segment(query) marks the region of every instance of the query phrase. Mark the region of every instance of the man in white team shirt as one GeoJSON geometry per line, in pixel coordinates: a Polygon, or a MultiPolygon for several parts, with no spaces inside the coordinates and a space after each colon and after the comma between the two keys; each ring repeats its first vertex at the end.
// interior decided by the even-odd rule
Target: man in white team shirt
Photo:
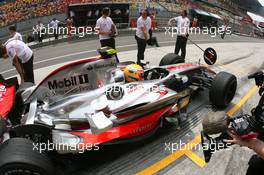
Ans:
{"type": "Polygon", "coordinates": [[[149,31],[151,28],[151,19],[152,18],[148,17],[148,12],[145,8],[141,13],[141,15],[138,19],[137,22],[137,26],[135,38],[137,42],[138,51],[137,56],[137,64],[144,66],[144,64],[140,61],[144,60],[144,53],[146,48],[147,42],[150,38],[149,31]]]}
{"type": "MultiPolygon", "coordinates": [[[[115,38],[117,34],[117,30],[115,25],[111,18],[109,17],[111,12],[109,8],[108,7],[104,7],[102,11],[102,15],[96,22],[96,27],[98,31],[101,47],[106,47],[106,46],[110,47],[114,49],[116,48],[115,43],[115,38]]],[[[116,56],[117,62],[119,62],[117,55],[116,56]]]]}
{"type": "Polygon", "coordinates": [[[59,33],[58,29],[60,21],[59,21],[55,18],[54,17],[50,23],[49,24],[49,28],[50,26],[53,30],[53,33],[56,41],[57,39],[58,41],[58,31],[59,33]]]}
{"type": "Polygon", "coordinates": [[[175,47],[175,51],[174,53],[178,55],[180,50],[181,50],[181,56],[184,60],[185,59],[186,53],[186,48],[187,40],[189,33],[188,35],[188,30],[190,25],[190,21],[187,16],[188,15],[187,10],[183,10],[182,15],[183,16],[180,16],[173,18],[169,20],[168,25],[171,26],[172,21],[175,21],[177,25],[177,29],[178,31],[177,35],[177,39],[175,47]]]}
{"type": "Polygon", "coordinates": [[[34,83],[33,63],[33,57],[34,59],[33,52],[23,41],[22,41],[15,39],[7,41],[4,45],[1,45],[0,48],[0,59],[1,57],[6,58],[10,57],[13,61],[13,65],[17,68],[16,69],[20,76],[22,81],[26,82],[30,82],[34,83]]]}
{"type": "Polygon", "coordinates": [[[14,26],[10,26],[9,28],[9,32],[11,36],[10,41],[12,39],[16,39],[22,41],[23,41],[22,36],[21,34],[16,31],[16,27],[14,26]]]}

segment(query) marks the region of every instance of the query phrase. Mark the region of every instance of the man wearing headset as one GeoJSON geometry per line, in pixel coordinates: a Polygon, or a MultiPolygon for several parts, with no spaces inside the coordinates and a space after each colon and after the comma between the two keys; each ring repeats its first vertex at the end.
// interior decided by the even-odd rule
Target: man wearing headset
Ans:
{"type": "Polygon", "coordinates": [[[13,40],[8,40],[5,44],[0,46],[0,58],[11,58],[15,67],[21,78],[21,82],[30,82],[35,83],[34,81],[33,64],[33,60],[34,56],[33,55],[33,51],[22,41],[15,39],[11,39],[13,40]]]}

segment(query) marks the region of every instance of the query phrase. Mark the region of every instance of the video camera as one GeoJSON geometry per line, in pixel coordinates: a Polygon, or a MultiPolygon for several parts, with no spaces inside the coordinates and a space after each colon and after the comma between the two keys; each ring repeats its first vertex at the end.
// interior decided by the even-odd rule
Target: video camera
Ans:
{"type": "Polygon", "coordinates": [[[203,122],[203,130],[201,133],[202,142],[204,157],[206,162],[209,162],[213,153],[218,150],[228,148],[231,144],[226,143],[222,140],[227,139],[233,139],[228,135],[227,130],[232,130],[239,136],[243,139],[252,139],[257,138],[261,139],[264,134],[264,92],[264,72],[257,72],[248,76],[248,79],[255,79],[256,86],[260,87],[259,94],[261,98],[256,108],[252,108],[251,115],[246,114],[230,118],[226,117],[226,115],[218,116],[216,120],[212,120],[210,115],[206,116],[203,122]],[[211,135],[218,134],[221,133],[221,135],[215,138],[208,136],[211,135]]]}

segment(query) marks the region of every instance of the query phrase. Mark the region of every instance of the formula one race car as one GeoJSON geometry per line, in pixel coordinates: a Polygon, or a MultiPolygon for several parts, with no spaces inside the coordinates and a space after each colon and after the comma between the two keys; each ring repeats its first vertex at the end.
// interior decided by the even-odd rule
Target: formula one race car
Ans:
{"type": "MultiPolygon", "coordinates": [[[[54,169],[51,162],[46,154],[46,151],[54,150],[61,154],[82,152],[84,150],[98,149],[101,144],[114,144],[138,140],[154,133],[162,124],[164,119],[179,119],[181,111],[189,104],[192,94],[196,91],[203,88],[209,89],[209,96],[213,106],[220,108],[224,108],[231,102],[236,92],[237,82],[235,75],[224,72],[216,73],[207,67],[196,63],[182,63],[182,58],[171,53],[165,56],[157,67],[147,68],[143,71],[144,81],[126,83],[123,71],[131,62],[117,63],[114,56],[107,52],[100,50],[101,57],[78,61],[68,64],[53,71],[37,86],[27,83],[23,84],[18,87],[16,78],[6,80],[1,77],[0,90],[1,117],[0,124],[0,136],[2,144],[0,148],[0,174],[15,174],[19,172],[34,172],[31,174],[53,174],[54,169]]],[[[208,56],[205,52],[205,61],[210,64],[214,64],[216,60],[216,53],[209,49],[213,57],[208,56]]]]}

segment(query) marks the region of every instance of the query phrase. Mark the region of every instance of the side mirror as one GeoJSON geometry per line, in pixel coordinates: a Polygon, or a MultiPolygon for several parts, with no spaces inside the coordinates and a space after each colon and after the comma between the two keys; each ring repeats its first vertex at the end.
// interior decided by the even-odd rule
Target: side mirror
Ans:
{"type": "Polygon", "coordinates": [[[214,65],[216,63],[217,59],[217,55],[216,51],[212,48],[207,48],[204,52],[204,61],[209,65],[214,65]]]}

